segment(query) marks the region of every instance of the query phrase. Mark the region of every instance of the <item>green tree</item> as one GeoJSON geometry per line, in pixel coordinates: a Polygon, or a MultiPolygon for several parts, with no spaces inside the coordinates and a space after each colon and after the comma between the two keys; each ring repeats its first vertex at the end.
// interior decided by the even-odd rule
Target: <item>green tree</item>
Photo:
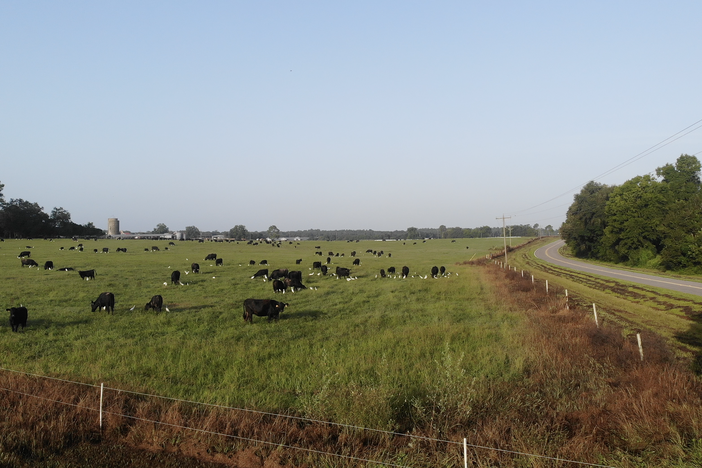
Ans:
{"type": "Polygon", "coordinates": [[[10,199],[9,202],[3,204],[3,208],[0,214],[0,226],[4,237],[42,237],[51,235],[51,226],[49,217],[37,203],[33,203],[20,199],[10,199]]]}
{"type": "Polygon", "coordinates": [[[185,234],[187,239],[196,239],[200,237],[201,235],[201,231],[195,226],[186,226],[185,230],[185,234]]]}
{"type": "Polygon", "coordinates": [[[417,228],[415,227],[410,227],[408,228],[407,229],[406,238],[409,239],[418,239],[419,237],[419,232],[417,228]]]}
{"type": "Polygon", "coordinates": [[[448,237],[448,231],[446,226],[445,225],[441,225],[438,229],[438,234],[439,238],[444,239],[448,237]]]}
{"type": "Polygon", "coordinates": [[[247,240],[249,233],[244,225],[237,225],[229,230],[229,237],[234,239],[241,240],[247,240]]]}
{"type": "Polygon", "coordinates": [[[267,230],[267,234],[268,238],[273,239],[277,239],[280,235],[280,231],[275,225],[271,225],[267,230]]]}
{"type": "Polygon", "coordinates": [[[171,231],[169,228],[166,224],[162,223],[158,223],[156,227],[152,232],[152,233],[159,234],[165,234],[171,231]]]}
{"type": "Polygon", "coordinates": [[[462,238],[464,234],[463,228],[459,227],[453,227],[448,229],[447,233],[447,237],[450,238],[462,238]]]}
{"type": "MultiPolygon", "coordinates": [[[[591,181],[584,186],[579,193],[574,196],[574,200],[567,212],[566,219],[561,228],[561,235],[570,249],[577,257],[586,258],[601,258],[604,253],[602,242],[607,221],[605,207],[614,187],[591,181]]],[[[539,225],[534,223],[534,229],[538,231],[539,225]]]]}

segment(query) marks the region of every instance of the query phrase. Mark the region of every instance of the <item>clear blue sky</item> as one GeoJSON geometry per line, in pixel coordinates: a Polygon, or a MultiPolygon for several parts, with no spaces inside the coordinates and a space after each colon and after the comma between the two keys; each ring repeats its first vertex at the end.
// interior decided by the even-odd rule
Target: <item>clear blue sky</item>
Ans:
{"type": "MultiPolygon", "coordinates": [[[[75,222],[107,228],[107,217],[119,217],[123,230],[148,231],[161,222],[176,230],[193,224],[202,230],[226,230],[241,223],[250,230],[345,229],[395,230],[409,227],[500,226],[503,213],[515,224],[561,225],[568,207],[581,185],[702,119],[701,2],[594,1],[590,2],[238,1],[0,1],[0,178],[6,199],[19,198],[39,203],[49,214],[54,206],[67,209],[75,222]]],[[[679,155],[702,153],[702,130],[695,131],[598,181],[615,185],[676,160],[679,155]]]]}

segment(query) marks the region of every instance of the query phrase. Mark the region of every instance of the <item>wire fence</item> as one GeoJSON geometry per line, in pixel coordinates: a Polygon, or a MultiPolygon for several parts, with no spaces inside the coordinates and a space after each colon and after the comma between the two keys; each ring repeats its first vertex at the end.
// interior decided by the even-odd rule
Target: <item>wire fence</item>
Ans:
{"type": "Polygon", "coordinates": [[[169,428],[192,433],[238,441],[248,444],[259,445],[340,459],[355,463],[409,468],[415,463],[407,464],[408,457],[401,453],[404,448],[420,446],[435,451],[442,445],[448,456],[455,460],[456,466],[465,466],[477,459],[488,458],[490,453],[552,461],[562,466],[580,466],[612,468],[608,465],[597,464],[468,443],[466,437],[462,441],[448,440],[363,427],[295,416],[200,402],[114,388],[1,368],[2,372],[24,376],[35,380],[37,387],[32,387],[25,380],[26,389],[10,388],[8,383],[18,381],[3,379],[5,383],[0,390],[20,396],[74,408],[78,411],[87,411],[100,416],[96,423],[102,433],[103,418],[112,419],[112,425],[118,425],[117,420],[123,420],[149,424],[155,427],[169,428]],[[347,447],[336,451],[314,447],[315,443],[305,439],[305,430],[298,434],[291,433],[306,425],[324,426],[334,430],[336,442],[345,442],[347,447]],[[45,386],[40,382],[55,382],[84,388],[83,392],[78,391],[72,392],[63,387],[60,391],[60,397],[49,398],[39,394],[45,386]],[[374,459],[352,454],[362,448],[366,449],[370,441],[377,442],[379,450],[369,452],[384,454],[385,460],[374,459]],[[177,406],[176,416],[166,407],[147,404],[156,399],[177,406]],[[213,412],[226,412],[229,416],[225,418],[210,417],[213,412]],[[259,429],[264,418],[269,423],[264,430],[252,430],[252,425],[259,429]],[[240,415],[248,415],[257,418],[255,422],[243,420],[240,415]],[[187,422],[200,422],[202,427],[197,427],[187,422]],[[135,398],[146,404],[141,406],[134,402],[135,398]],[[104,399],[103,391],[110,395],[104,399]],[[338,436],[345,431],[347,436],[338,436]],[[286,420],[290,424],[279,424],[286,420]],[[405,460],[399,464],[396,459],[405,460]]]}

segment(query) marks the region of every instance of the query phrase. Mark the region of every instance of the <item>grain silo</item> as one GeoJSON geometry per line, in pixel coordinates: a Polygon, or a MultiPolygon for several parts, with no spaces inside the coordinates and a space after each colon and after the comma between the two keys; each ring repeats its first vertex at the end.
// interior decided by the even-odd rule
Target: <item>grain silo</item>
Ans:
{"type": "Polygon", "coordinates": [[[108,218],[108,230],[107,235],[110,236],[118,236],[120,233],[119,224],[119,220],[116,218],[108,218]]]}

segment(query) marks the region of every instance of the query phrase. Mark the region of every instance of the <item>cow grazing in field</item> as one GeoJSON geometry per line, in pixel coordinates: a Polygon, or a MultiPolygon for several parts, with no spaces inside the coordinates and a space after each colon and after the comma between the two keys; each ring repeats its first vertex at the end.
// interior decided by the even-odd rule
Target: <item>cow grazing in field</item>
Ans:
{"type": "Polygon", "coordinates": [[[254,260],[250,260],[249,263],[250,266],[252,266],[256,265],[256,261],[254,260]]]}
{"type": "Polygon", "coordinates": [[[350,269],[341,267],[337,267],[336,269],[336,273],[337,277],[341,278],[342,277],[349,277],[350,275],[350,269]]]}
{"type": "Polygon", "coordinates": [[[74,268],[70,267],[65,267],[63,268],[59,268],[58,271],[74,271],[74,268]]]}
{"type": "Polygon", "coordinates": [[[154,309],[158,312],[161,312],[163,304],[163,299],[161,295],[154,295],[149,302],[146,303],[144,310],[154,309]]]}
{"type": "Polygon", "coordinates": [[[68,250],[70,251],[74,251],[76,248],[74,246],[70,246],[68,250]]]}
{"type": "Polygon", "coordinates": [[[22,306],[20,307],[12,307],[5,310],[10,312],[9,320],[11,328],[13,332],[17,332],[21,324],[23,330],[26,326],[28,316],[28,312],[26,308],[22,306]]]}
{"type": "Polygon", "coordinates": [[[302,280],[302,271],[290,271],[287,276],[290,279],[296,280],[301,282],[302,280]]]}
{"type": "Polygon", "coordinates": [[[176,270],[171,273],[171,283],[174,284],[180,284],[180,275],[181,275],[180,271],[176,270]]]}
{"type": "Polygon", "coordinates": [[[109,248],[105,247],[103,248],[102,249],[102,253],[107,253],[109,252],[109,248]]]}
{"type": "Polygon", "coordinates": [[[17,258],[29,257],[31,256],[31,252],[29,251],[21,251],[17,258]]]}
{"type": "Polygon", "coordinates": [[[291,278],[285,278],[283,281],[286,287],[292,288],[291,289],[294,293],[296,289],[300,290],[301,289],[307,289],[302,283],[301,281],[296,278],[295,279],[291,278]]]}
{"type": "Polygon", "coordinates": [[[395,267],[389,267],[387,271],[388,274],[395,274],[396,272],[396,271],[395,267]]]}
{"type": "Polygon", "coordinates": [[[402,277],[405,278],[409,275],[409,271],[410,271],[408,267],[407,266],[403,266],[402,269],[402,277]]]}
{"type": "Polygon", "coordinates": [[[102,292],[99,296],[95,301],[91,301],[91,311],[94,312],[99,308],[103,309],[110,313],[114,314],[114,308],[115,298],[113,293],[109,292],[102,292]]]}
{"type": "Polygon", "coordinates": [[[215,266],[223,266],[223,259],[221,258],[217,258],[215,261],[215,266]]]}
{"type": "Polygon", "coordinates": [[[325,265],[321,265],[321,267],[320,267],[322,275],[324,275],[326,276],[328,271],[328,267],[325,265]]]}
{"type": "Polygon", "coordinates": [[[360,260],[359,258],[355,258],[353,261],[353,265],[356,266],[360,265],[360,260]]]}
{"type": "Polygon", "coordinates": [[[259,265],[268,265],[268,264],[267,260],[263,259],[265,260],[261,260],[259,263],[259,265]]]}
{"type": "Polygon", "coordinates": [[[273,319],[277,320],[279,316],[289,304],[268,299],[263,300],[259,299],[253,299],[249,298],[244,301],[243,306],[244,311],[243,316],[244,320],[252,323],[252,319],[253,315],[268,317],[269,322],[273,319]]]}
{"type": "Polygon", "coordinates": [[[355,257],[356,255],[356,251],[351,251],[350,255],[351,257],[355,257]]]}
{"type": "Polygon", "coordinates": [[[447,269],[443,266],[441,266],[439,271],[442,276],[445,274],[446,270],[447,269]]]}
{"type": "Polygon", "coordinates": [[[175,246],[176,244],[175,243],[171,241],[170,243],[169,241],[169,245],[171,246],[175,246]]]}
{"type": "Polygon", "coordinates": [[[267,278],[268,276],[268,269],[260,269],[250,278],[253,279],[254,279],[258,277],[262,277],[267,278]]]}
{"type": "Polygon", "coordinates": [[[89,280],[90,279],[95,279],[95,271],[96,270],[92,269],[91,270],[79,271],[78,272],[81,279],[89,280]]]}
{"type": "Polygon", "coordinates": [[[199,273],[200,267],[198,263],[192,263],[191,265],[191,269],[193,273],[199,273]]]}
{"type": "Polygon", "coordinates": [[[273,281],[273,289],[275,293],[283,292],[284,294],[286,287],[286,286],[284,282],[280,280],[277,279],[273,281]]]}
{"type": "Polygon", "coordinates": [[[27,266],[31,268],[33,266],[34,266],[38,267],[38,263],[32,259],[30,258],[21,258],[21,265],[22,267],[27,266]]]}
{"type": "Polygon", "coordinates": [[[433,278],[436,278],[438,276],[439,270],[437,266],[433,266],[431,269],[431,274],[433,278]]]}
{"type": "Polygon", "coordinates": [[[297,259],[296,262],[296,264],[299,264],[297,265],[301,264],[302,260],[303,259],[297,259]]]}
{"type": "Polygon", "coordinates": [[[386,273],[384,269],[380,269],[380,275],[383,279],[384,278],[386,277],[386,273]]]}
{"type": "Polygon", "coordinates": [[[217,254],[215,253],[211,253],[206,256],[204,260],[206,261],[209,260],[216,260],[217,256],[217,254]]]}
{"type": "Polygon", "coordinates": [[[288,277],[288,269],[284,268],[279,268],[281,269],[274,270],[270,273],[269,278],[272,279],[278,279],[288,277]]]}
{"type": "Polygon", "coordinates": [[[157,246],[152,246],[151,249],[151,251],[160,251],[159,247],[157,246]]]}
{"type": "Polygon", "coordinates": [[[44,269],[47,270],[52,270],[54,267],[54,265],[52,261],[46,261],[44,265],[44,269]]]}
{"type": "Polygon", "coordinates": [[[322,265],[321,261],[314,261],[313,264],[312,268],[315,269],[320,268],[321,270],[322,265]]]}
{"type": "Polygon", "coordinates": [[[127,248],[117,248],[117,250],[116,248],[117,252],[121,252],[125,253],[127,252],[127,248]]]}

